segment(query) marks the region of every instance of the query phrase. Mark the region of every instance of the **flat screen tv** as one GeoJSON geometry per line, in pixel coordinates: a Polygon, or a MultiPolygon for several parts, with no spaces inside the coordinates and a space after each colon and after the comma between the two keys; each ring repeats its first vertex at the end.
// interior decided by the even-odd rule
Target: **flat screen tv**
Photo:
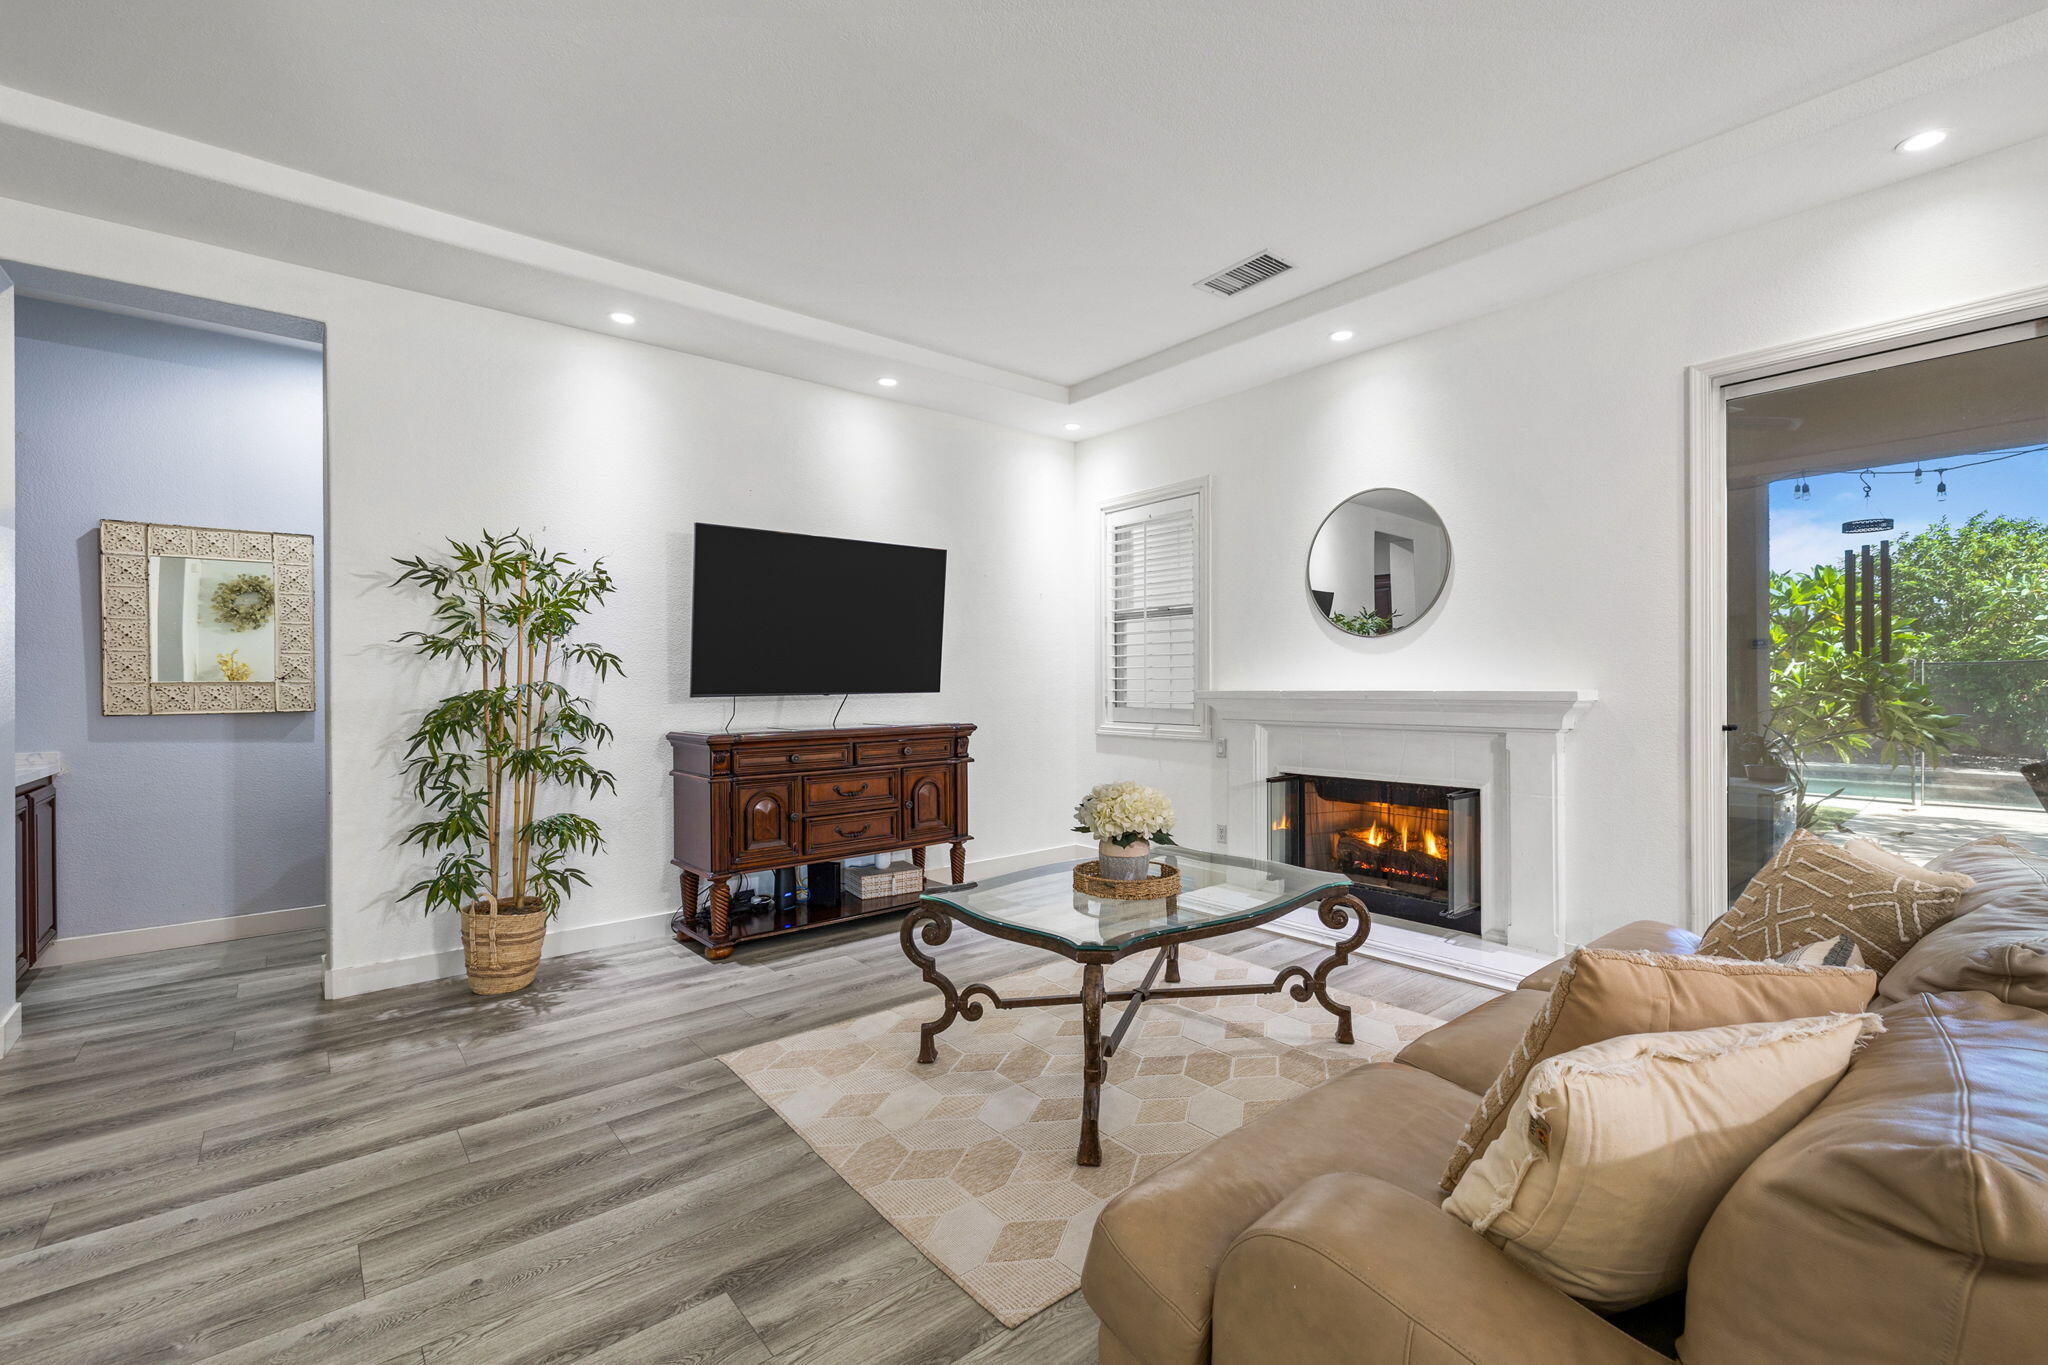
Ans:
{"type": "Polygon", "coordinates": [[[799,695],[936,692],[940,690],[946,550],[698,523],[696,529],[690,690],[693,696],[799,695]]]}

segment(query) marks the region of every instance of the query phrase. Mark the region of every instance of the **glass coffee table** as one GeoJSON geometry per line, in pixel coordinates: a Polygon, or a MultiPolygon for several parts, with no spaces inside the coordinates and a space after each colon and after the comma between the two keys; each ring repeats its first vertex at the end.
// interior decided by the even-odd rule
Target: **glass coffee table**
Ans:
{"type": "Polygon", "coordinates": [[[1353,1043],[1351,1011],[1328,994],[1327,979],[1368,936],[1371,921],[1347,877],[1286,864],[1178,848],[1154,858],[1178,867],[1182,889],[1176,897],[1150,900],[1097,899],[1074,889],[1071,863],[1048,864],[971,883],[928,890],[901,923],[903,951],[944,998],[942,1015],[921,1027],[919,1063],[936,1062],[936,1037],[958,1018],[980,1019],[985,1005],[1000,1009],[1079,1005],[1083,1028],[1083,1091],[1077,1164],[1099,1166],[1098,1102],[1106,1068],[1143,1004],[1152,999],[1271,994],[1286,990],[1296,1002],[1317,1001],[1336,1017],[1336,1041],[1353,1043]],[[1179,944],[1260,926],[1313,902],[1324,925],[1346,933],[1314,970],[1291,964],[1265,983],[1179,985],[1179,944]],[[918,943],[934,948],[948,941],[956,921],[992,936],[1038,947],[1083,964],[1079,993],[1004,998],[983,982],[956,988],[918,943]],[[1104,990],[1105,967],[1135,953],[1157,951],[1141,983],[1133,989],[1104,990]],[[1101,1032],[1103,1005],[1126,1005],[1106,1039],[1101,1032]]]}

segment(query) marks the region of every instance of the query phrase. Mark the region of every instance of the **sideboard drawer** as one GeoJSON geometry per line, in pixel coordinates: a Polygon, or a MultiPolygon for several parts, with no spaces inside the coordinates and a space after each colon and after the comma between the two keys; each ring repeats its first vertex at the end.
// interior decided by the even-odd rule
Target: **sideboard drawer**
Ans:
{"type": "Polygon", "coordinates": [[[894,847],[898,839],[898,811],[889,809],[853,812],[840,815],[815,816],[804,820],[804,851],[807,857],[894,847]]]}
{"type": "Polygon", "coordinates": [[[896,780],[893,771],[839,773],[807,779],[805,783],[805,808],[807,812],[854,810],[875,807],[892,807],[896,800],[896,780]]]}
{"type": "Polygon", "coordinates": [[[895,741],[870,741],[857,744],[858,761],[863,765],[882,764],[905,760],[924,760],[952,757],[955,742],[946,736],[895,741]]]}
{"type": "Polygon", "coordinates": [[[804,745],[739,749],[734,754],[735,772],[747,774],[823,769],[849,766],[852,760],[850,746],[843,743],[815,743],[804,745]]]}

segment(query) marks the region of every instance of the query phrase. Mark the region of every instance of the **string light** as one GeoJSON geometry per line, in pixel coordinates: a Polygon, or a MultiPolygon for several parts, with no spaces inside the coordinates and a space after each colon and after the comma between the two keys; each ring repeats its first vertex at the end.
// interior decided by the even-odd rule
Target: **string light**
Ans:
{"type": "Polygon", "coordinates": [[[1921,483],[1923,478],[1923,471],[1917,464],[1914,473],[1914,481],[1916,485],[1921,483]]]}
{"type": "MultiPolygon", "coordinates": [[[[1946,501],[1948,497],[1947,475],[1949,467],[1960,470],[1998,463],[2025,455],[2048,454],[2048,444],[2040,444],[2011,450],[1982,459],[1937,469],[1938,480],[1935,492],[1938,501],[1946,501]]],[[[1862,485],[1864,499],[1872,497],[1874,477],[1906,474],[1904,469],[1864,469],[1857,474],[1862,485]]],[[[1810,500],[1812,491],[1808,476],[1802,473],[1790,486],[1794,500],[1810,500]]],[[[1915,484],[1922,483],[1925,469],[1917,463],[1912,472],[1915,484]]]]}
{"type": "Polygon", "coordinates": [[[1940,478],[1937,484],[1936,495],[1938,502],[1947,500],[1948,490],[1945,480],[1946,470],[1938,470],[1940,478]]]}

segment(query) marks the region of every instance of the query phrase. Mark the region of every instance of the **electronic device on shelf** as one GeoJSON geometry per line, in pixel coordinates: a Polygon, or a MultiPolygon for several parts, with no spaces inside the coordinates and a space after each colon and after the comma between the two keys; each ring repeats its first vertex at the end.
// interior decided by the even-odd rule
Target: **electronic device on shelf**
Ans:
{"type": "Polygon", "coordinates": [[[937,692],[940,688],[947,551],[940,549],[700,523],[696,525],[690,694],[701,697],[774,696],[937,692]]]}

